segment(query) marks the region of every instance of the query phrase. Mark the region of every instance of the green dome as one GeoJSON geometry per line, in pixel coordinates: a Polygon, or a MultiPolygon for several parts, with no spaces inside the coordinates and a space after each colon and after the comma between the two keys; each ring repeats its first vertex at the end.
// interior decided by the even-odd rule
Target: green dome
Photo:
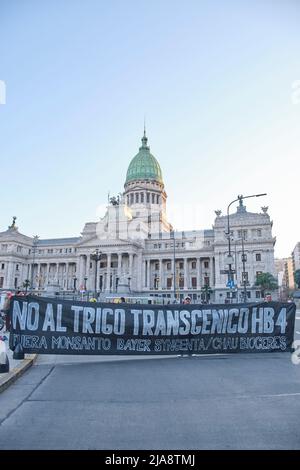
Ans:
{"type": "Polygon", "coordinates": [[[162,174],[160,166],[158,162],[154,156],[150,152],[150,147],[147,146],[147,138],[144,131],[144,135],[142,139],[142,145],[139,150],[139,152],[132,160],[129,166],[127,171],[126,180],[125,184],[132,181],[137,180],[142,180],[147,179],[154,180],[160,183],[163,183],[162,174]]]}

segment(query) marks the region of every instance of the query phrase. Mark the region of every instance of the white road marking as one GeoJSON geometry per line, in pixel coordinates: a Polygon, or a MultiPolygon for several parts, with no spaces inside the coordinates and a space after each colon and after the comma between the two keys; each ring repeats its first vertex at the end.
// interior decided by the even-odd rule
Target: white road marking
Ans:
{"type": "Polygon", "coordinates": [[[300,392],[295,392],[297,393],[291,393],[277,394],[263,395],[258,396],[262,398],[277,397],[283,397],[296,396],[300,396],[300,392]]]}

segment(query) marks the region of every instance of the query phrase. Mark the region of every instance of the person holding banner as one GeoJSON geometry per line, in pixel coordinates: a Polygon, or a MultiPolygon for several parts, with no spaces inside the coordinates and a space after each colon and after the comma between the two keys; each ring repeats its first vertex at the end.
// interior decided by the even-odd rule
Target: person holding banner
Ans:
{"type": "Polygon", "coordinates": [[[7,293],[2,310],[5,320],[6,328],[7,332],[10,328],[10,319],[9,312],[11,299],[13,295],[10,291],[9,293],[7,293]]]}
{"type": "MultiPolygon", "coordinates": [[[[183,300],[183,304],[188,305],[192,304],[191,303],[191,298],[190,296],[186,296],[183,300]]],[[[188,354],[184,354],[176,355],[179,357],[186,357],[195,356],[195,354],[189,353],[188,354]]]]}

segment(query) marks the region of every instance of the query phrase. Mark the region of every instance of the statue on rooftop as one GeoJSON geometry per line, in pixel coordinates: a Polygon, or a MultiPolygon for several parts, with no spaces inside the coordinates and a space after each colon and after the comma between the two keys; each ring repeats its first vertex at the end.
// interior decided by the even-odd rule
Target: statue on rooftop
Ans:
{"type": "Polygon", "coordinates": [[[15,215],[13,218],[12,224],[7,228],[10,229],[15,230],[17,229],[16,225],[16,221],[17,217],[15,215]]]}

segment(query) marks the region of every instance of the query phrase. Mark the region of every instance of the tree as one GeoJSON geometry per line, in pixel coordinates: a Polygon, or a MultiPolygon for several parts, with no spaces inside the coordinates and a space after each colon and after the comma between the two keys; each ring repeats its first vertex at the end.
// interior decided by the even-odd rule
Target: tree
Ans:
{"type": "Polygon", "coordinates": [[[213,292],[213,291],[210,287],[210,286],[206,284],[201,289],[201,293],[202,293],[201,297],[203,298],[204,296],[205,303],[208,303],[210,296],[213,292]]]}
{"type": "Polygon", "coordinates": [[[268,291],[276,290],[278,288],[278,284],[277,281],[272,274],[267,272],[268,273],[262,273],[258,275],[255,284],[255,286],[259,286],[261,289],[261,293],[263,298],[265,296],[265,292],[268,291]]]}
{"type": "Polygon", "coordinates": [[[110,196],[109,202],[111,205],[116,206],[120,205],[121,200],[120,195],[119,193],[119,195],[111,197],[110,196]]]}
{"type": "Polygon", "coordinates": [[[27,295],[27,290],[30,285],[30,281],[27,279],[26,279],[23,284],[23,286],[26,290],[25,291],[27,295]]]}
{"type": "Polygon", "coordinates": [[[294,272],[294,276],[295,282],[298,288],[300,288],[300,269],[298,269],[294,272]]]}

